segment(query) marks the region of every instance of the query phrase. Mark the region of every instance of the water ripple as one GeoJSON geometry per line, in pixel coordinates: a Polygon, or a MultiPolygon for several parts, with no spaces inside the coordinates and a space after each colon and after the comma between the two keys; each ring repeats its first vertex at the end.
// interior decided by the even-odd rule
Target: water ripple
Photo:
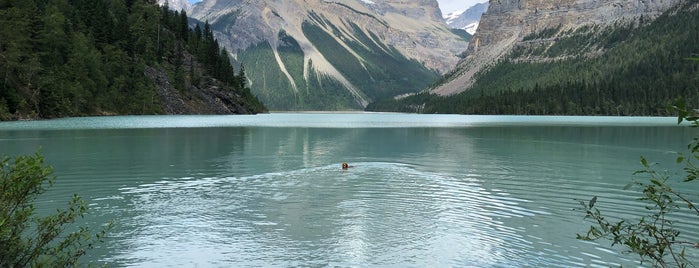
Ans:
{"type": "Polygon", "coordinates": [[[370,263],[379,266],[405,265],[414,266],[436,265],[443,266],[468,264],[480,267],[522,263],[521,255],[531,250],[536,239],[526,235],[526,228],[508,226],[505,221],[516,219],[530,219],[551,213],[521,206],[532,202],[503,191],[486,189],[480,180],[468,175],[460,177],[422,171],[408,164],[377,162],[359,162],[353,170],[341,171],[335,165],[241,177],[203,178],[168,178],[134,187],[124,187],[119,190],[131,203],[128,209],[135,216],[129,217],[120,236],[126,238],[120,248],[128,249],[113,258],[128,263],[163,265],[170,263],[157,255],[168,256],[205,251],[211,264],[233,262],[243,265],[288,266],[291,259],[318,261],[320,265],[331,264],[352,266],[370,263]],[[190,253],[183,253],[180,247],[170,248],[166,245],[186,245],[190,253]],[[266,252],[263,257],[248,252],[266,252]]]}

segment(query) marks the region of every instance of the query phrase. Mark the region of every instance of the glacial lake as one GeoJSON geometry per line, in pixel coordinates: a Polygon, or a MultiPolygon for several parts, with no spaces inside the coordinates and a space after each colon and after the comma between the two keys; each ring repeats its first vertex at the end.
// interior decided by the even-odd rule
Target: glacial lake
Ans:
{"type": "MultiPolygon", "coordinates": [[[[682,171],[674,162],[677,150],[683,153],[691,139],[699,135],[699,129],[677,126],[675,118],[481,116],[351,113],[277,113],[252,116],[138,116],[77,118],[24,122],[0,122],[0,155],[33,154],[40,147],[58,179],[53,187],[38,201],[39,212],[46,213],[64,205],[75,192],[89,203],[89,214],[82,223],[97,228],[109,220],[115,223],[105,242],[82,260],[107,264],[111,267],[603,267],[637,267],[636,256],[621,254],[622,248],[611,248],[609,240],[596,243],[575,240],[576,234],[586,232],[591,223],[584,221],[577,201],[599,196],[597,205],[613,217],[633,218],[644,213],[637,190],[622,190],[632,180],[642,155],[672,173],[682,171]],[[345,171],[340,168],[344,161],[355,167],[345,171]]],[[[699,234],[696,216],[678,215],[676,223],[683,232],[699,234]]],[[[696,197],[699,189],[696,183],[683,185],[682,190],[696,197]]]]}

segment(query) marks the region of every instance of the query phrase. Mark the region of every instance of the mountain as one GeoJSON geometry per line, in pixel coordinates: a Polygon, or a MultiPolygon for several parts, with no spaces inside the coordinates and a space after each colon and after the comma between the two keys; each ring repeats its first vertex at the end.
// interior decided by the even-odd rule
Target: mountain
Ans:
{"type": "Polygon", "coordinates": [[[240,70],[236,73],[231,64],[228,55],[215,40],[210,30],[198,31],[189,28],[187,15],[157,6],[153,1],[113,1],[109,0],[63,1],[22,0],[3,2],[0,9],[0,54],[0,71],[3,75],[0,85],[0,120],[53,118],[75,116],[141,114],[252,114],[266,110],[252,94],[246,84],[244,71],[240,70]]]}
{"type": "Polygon", "coordinates": [[[436,0],[403,1],[399,0],[295,0],[283,1],[261,0],[205,0],[194,5],[189,14],[200,21],[210,23],[217,39],[231,52],[231,56],[244,66],[254,93],[270,108],[276,110],[331,110],[362,109],[373,100],[416,92],[430,84],[441,74],[453,68],[458,61],[457,55],[467,46],[467,41],[450,31],[444,22],[436,0]]]}
{"type": "Polygon", "coordinates": [[[182,11],[182,10],[186,11],[190,9],[192,5],[190,4],[188,0],[158,0],[158,4],[162,6],[167,4],[168,8],[175,11],[182,11]]]}
{"type": "Polygon", "coordinates": [[[461,60],[456,69],[445,82],[431,91],[440,95],[449,95],[458,93],[468,89],[474,83],[474,76],[485,67],[491,65],[516,47],[531,44],[530,40],[523,40],[526,36],[549,29],[557,30],[550,35],[550,41],[554,41],[558,37],[580,28],[593,25],[608,26],[618,22],[655,18],[665,11],[678,4],[681,0],[617,0],[609,1],[587,0],[566,0],[556,1],[534,0],[492,0],[486,13],[482,16],[479,28],[468,46],[465,59],[461,60]]]}
{"type": "Polygon", "coordinates": [[[565,1],[556,5],[539,2],[539,6],[533,5],[536,1],[491,1],[491,5],[470,45],[465,58],[454,71],[444,77],[426,92],[398,99],[383,100],[370,105],[367,110],[436,113],[575,115],[670,115],[666,108],[678,98],[684,99],[690,107],[699,107],[699,64],[688,58],[697,58],[699,49],[699,4],[695,1],[615,1],[609,5],[594,1],[565,1]]]}
{"type": "Polygon", "coordinates": [[[479,3],[471,7],[464,11],[459,11],[448,14],[444,16],[447,24],[450,28],[457,29],[462,29],[466,31],[471,35],[475,34],[478,27],[482,15],[487,11],[489,5],[488,1],[484,3],[479,3]]]}

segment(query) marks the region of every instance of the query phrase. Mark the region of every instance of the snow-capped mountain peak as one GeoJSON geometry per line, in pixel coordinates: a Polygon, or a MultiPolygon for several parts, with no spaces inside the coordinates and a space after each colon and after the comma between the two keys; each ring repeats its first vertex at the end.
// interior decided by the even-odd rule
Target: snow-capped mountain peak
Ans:
{"type": "Polygon", "coordinates": [[[187,13],[200,22],[208,21],[215,37],[239,63],[244,64],[248,81],[255,93],[269,108],[279,110],[322,109],[364,109],[371,101],[402,94],[417,92],[442,73],[448,72],[459,60],[458,54],[469,44],[463,38],[446,29],[437,0],[205,0],[196,4],[187,13]]]}
{"type": "Polygon", "coordinates": [[[457,11],[446,14],[443,14],[443,18],[448,21],[451,20],[455,19],[462,15],[466,10],[459,10],[461,11],[457,11]]]}
{"type": "Polygon", "coordinates": [[[473,35],[478,27],[480,19],[482,15],[487,10],[489,3],[483,3],[477,4],[464,11],[458,11],[447,14],[443,16],[447,24],[450,28],[466,30],[468,33],[473,35]]]}
{"type": "Polygon", "coordinates": [[[169,9],[177,11],[183,10],[188,11],[191,7],[191,3],[187,0],[158,0],[158,4],[163,5],[167,4],[169,8],[169,9]]]}

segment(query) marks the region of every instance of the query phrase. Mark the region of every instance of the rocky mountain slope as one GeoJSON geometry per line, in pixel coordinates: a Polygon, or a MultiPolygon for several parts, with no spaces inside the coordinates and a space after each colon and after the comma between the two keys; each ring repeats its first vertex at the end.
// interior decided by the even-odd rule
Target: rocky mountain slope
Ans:
{"type": "MultiPolygon", "coordinates": [[[[464,59],[460,61],[456,70],[443,80],[446,81],[430,91],[440,95],[452,95],[469,89],[474,81],[474,77],[477,73],[518,47],[535,45],[544,47],[555,43],[558,38],[579,28],[594,25],[604,27],[619,23],[653,19],[665,11],[681,2],[681,0],[615,0],[609,1],[587,0],[562,0],[558,1],[538,0],[491,0],[489,8],[481,19],[480,25],[472,40],[469,44],[464,59]],[[548,34],[548,39],[534,43],[529,40],[525,40],[525,37],[547,30],[552,32],[548,34]]],[[[554,59],[538,58],[533,60],[545,61],[554,59]]],[[[595,51],[590,53],[598,53],[602,51],[595,51]]]]}
{"type": "Polygon", "coordinates": [[[362,109],[372,100],[418,91],[433,82],[439,75],[453,68],[458,61],[457,55],[467,46],[467,42],[450,31],[444,22],[436,0],[403,1],[399,0],[352,0],[348,1],[330,0],[296,0],[282,1],[260,0],[205,0],[194,5],[188,13],[193,17],[203,22],[209,22],[217,38],[245,68],[254,93],[272,110],[327,110],[362,109]]]}
{"type": "Polygon", "coordinates": [[[158,4],[162,6],[167,4],[170,9],[176,11],[180,11],[184,10],[186,11],[190,9],[192,5],[190,4],[188,0],[158,0],[158,4]]]}
{"type": "MultiPolygon", "coordinates": [[[[668,116],[674,113],[666,108],[675,104],[677,99],[683,99],[689,107],[699,107],[699,85],[697,76],[699,69],[697,62],[689,59],[696,58],[699,49],[699,1],[677,1],[675,5],[658,15],[648,5],[640,13],[620,12],[617,21],[603,16],[603,23],[584,23],[579,28],[563,23],[540,24],[540,21],[519,21],[521,28],[511,27],[518,32],[527,25],[538,25],[537,29],[513,41],[497,39],[497,35],[480,35],[481,39],[490,36],[479,47],[477,42],[472,43],[470,54],[462,63],[462,67],[442,79],[442,83],[458,85],[463,92],[454,95],[442,96],[426,91],[399,99],[387,99],[371,103],[366,110],[432,113],[562,115],[601,115],[668,116]],[[467,77],[460,86],[454,82],[467,77]],[[474,60],[474,55],[482,57],[481,62],[474,60]],[[493,52],[493,43],[501,50],[493,52]],[[498,57],[487,58],[489,52],[498,57]],[[473,75],[465,71],[479,71],[473,75]]],[[[543,16],[535,19],[550,20],[551,16],[543,16]]],[[[581,17],[580,21],[593,19],[593,17],[581,17]]]]}
{"type": "Polygon", "coordinates": [[[471,7],[464,11],[460,11],[449,14],[444,15],[447,24],[450,28],[457,29],[462,29],[466,31],[471,35],[475,34],[482,16],[487,10],[489,3],[479,3],[471,7]]]}

